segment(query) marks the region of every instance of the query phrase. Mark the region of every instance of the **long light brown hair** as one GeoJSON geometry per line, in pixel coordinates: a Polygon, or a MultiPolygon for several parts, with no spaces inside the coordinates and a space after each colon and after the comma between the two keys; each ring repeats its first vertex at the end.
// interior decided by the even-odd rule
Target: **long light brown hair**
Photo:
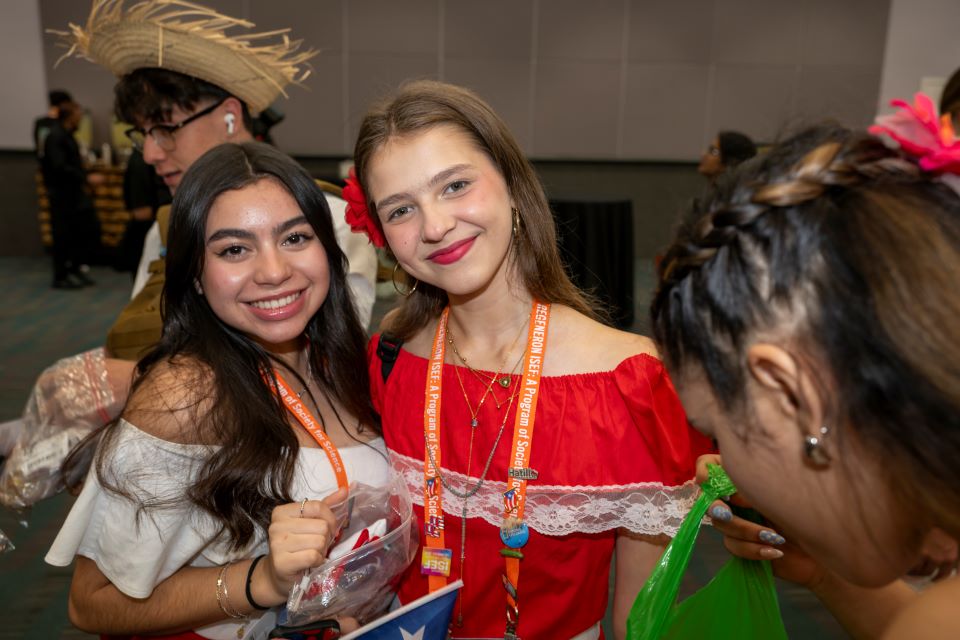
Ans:
{"type": "MultiPolygon", "coordinates": [[[[520,226],[507,258],[527,291],[537,300],[566,305],[590,317],[597,318],[596,303],[573,284],[566,273],[558,250],[555,224],[540,180],[503,121],[478,95],[464,88],[440,82],[423,80],[405,84],[393,95],[372,107],[367,113],[361,125],[354,153],[357,177],[362,187],[366,184],[371,159],[391,138],[415,134],[443,125],[451,125],[463,130],[492,161],[506,182],[508,190],[519,211],[520,226]]],[[[421,281],[413,293],[404,300],[390,328],[391,334],[407,339],[439,315],[448,302],[446,292],[421,281]]],[[[382,225],[365,187],[370,212],[377,225],[382,225]]]]}

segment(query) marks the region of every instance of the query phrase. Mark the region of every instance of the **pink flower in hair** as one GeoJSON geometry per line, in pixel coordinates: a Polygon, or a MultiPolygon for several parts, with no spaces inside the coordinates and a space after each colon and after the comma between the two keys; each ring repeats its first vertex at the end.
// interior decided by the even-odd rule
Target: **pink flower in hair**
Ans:
{"type": "Polygon", "coordinates": [[[876,135],[886,134],[899,144],[903,151],[918,158],[919,164],[923,170],[939,173],[960,174],[960,143],[956,137],[949,114],[938,116],[937,109],[932,100],[923,93],[917,92],[912,105],[902,100],[891,100],[891,106],[898,107],[898,111],[891,115],[877,117],[874,125],[869,128],[869,132],[876,135]]]}
{"type": "Polygon", "coordinates": [[[369,210],[366,197],[356,177],[354,168],[351,168],[342,191],[343,198],[347,203],[345,218],[353,233],[365,233],[374,246],[380,248],[384,247],[386,243],[384,234],[372,216],[369,210]]]}

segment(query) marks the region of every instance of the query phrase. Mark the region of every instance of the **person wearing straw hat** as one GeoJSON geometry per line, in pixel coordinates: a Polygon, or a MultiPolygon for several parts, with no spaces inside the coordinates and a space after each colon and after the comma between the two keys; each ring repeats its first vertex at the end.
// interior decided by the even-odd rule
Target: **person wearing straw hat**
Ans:
{"type": "MultiPolygon", "coordinates": [[[[173,192],[186,169],[208,149],[225,142],[244,142],[252,139],[252,117],[267,109],[292,84],[300,84],[311,74],[307,61],[317,53],[312,50],[300,51],[302,41],[291,41],[284,30],[253,33],[254,24],[181,0],[152,0],[124,8],[124,0],[94,0],[86,25],[71,25],[67,32],[56,32],[69,48],[62,58],[78,55],[103,66],[118,77],[116,112],[121,120],[138,124],[127,133],[173,192]],[[238,35],[227,35],[227,30],[244,30],[238,35]]],[[[373,302],[377,262],[373,247],[352,235],[344,220],[345,203],[340,198],[328,198],[334,215],[338,242],[347,254],[350,265],[349,279],[363,324],[368,323],[373,302]]],[[[156,231],[152,231],[139,271],[135,292],[145,283],[148,263],[159,256],[156,231]]]]}
{"type": "MultiPolygon", "coordinates": [[[[182,0],[155,0],[124,7],[124,0],[94,0],[87,22],[57,33],[69,49],[62,59],[76,54],[108,69],[120,79],[115,87],[117,115],[134,125],[127,133],[173,192],[186,170],[205,152],[222,143],[251,141],[251,118],[285,93],[286,86],[300,83],[310,74],[306,63],[316,52],[300,50],[301,42],[288,39],[285,30],[260,33],[251,32],[252,24],[182,0]]],[[[146,238],[133,298],[108,333],[107,346],[55,363],[42,373],[32,392],[31,404],[47,408],[37,420],[26,415],[0,426],[14,425],[20,433],[11,448],[0,453],[9,457],[0,473],[0,504],[21,509],[62,489],[61,477],[34,460],[40,442],[59,437],[72,426],[88,430],[116,417],[126,397],[135,361],[160,338],[159,300],[163,285],[162,239],[169,208],[160,208],[157,218],[164,223],[153,225],[146,238]],[[20,471],[42,471],[56,481],[27,483],[12,481],[20,471]],[[69,425],[54,416],[73,416],[69,425]],[[90,399],[80,407],[78,398],[90,399]]],[[[350,231],[344,219],[345,201],[327,194],[338,241],[349,262],[347,277],[362,326],[367,326],[372,311],[377,260],[373,247],[350,231]]],[[[59,459],[43,463],[59,465],[59,459]]]]}

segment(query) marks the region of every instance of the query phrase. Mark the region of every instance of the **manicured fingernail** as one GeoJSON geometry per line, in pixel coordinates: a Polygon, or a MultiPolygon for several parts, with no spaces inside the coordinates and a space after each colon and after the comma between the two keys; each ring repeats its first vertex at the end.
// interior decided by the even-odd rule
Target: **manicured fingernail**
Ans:
{"type": "Polygon", "coordinates": [[[723,522],[729,522],[732,518],[733,515],[730,509],[724,505],[720,504],[721,505],[715,505],[709,509],[710,518],[723,522]]]}
{"type": "Polygon", "coordinates": [[[761,530],[759,534],[759,539],[764,542],[770,544],[777,545],[781,545],[785,543],[785,539],[780,535],[768,530],[761,530]]]}
{"type": "Polygon", "coordinates": [[[759,550],[759,554],[763,559],[773,560],[777,559],[782,558],[784,554],[781,550],[768,547],[764,547],[759,550]]]}

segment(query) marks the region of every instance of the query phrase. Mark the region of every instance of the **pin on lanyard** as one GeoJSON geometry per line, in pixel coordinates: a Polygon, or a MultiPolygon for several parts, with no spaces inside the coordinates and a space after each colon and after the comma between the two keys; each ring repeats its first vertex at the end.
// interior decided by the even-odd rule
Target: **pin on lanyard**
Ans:
{"type": "MultiPolygon", "coordinates": [[[[529,467],[539,386],[545,352],[550,310],[550,304],[535,302],[530,321],[520,398],[515,419],[512,451],[509,459],[508,490],[504,494],[504,523],[499,533],[506,547],[501,551],[507,565],[503,580],[507,596],[507,621],[505,638],[516,638],[516,628],[519,618],[517,595],[520,561],[523,555],[520,549],[529,541],[529,528],[523,520],[527,481],[537,477],[537,472],[529,467]]],[[[442,502],[440,423],[442,392],[442,378],[449,307],[442,313],[436,329],[426,377],[424,412],[425,455],[424,462],[424,481],[425,543],[421,560],[421,572],[428,576],[429,590],[433,592],[445,586],[451,568],[452,550],[445,547],[442,502]]]]}
{"type": "Polygon", "coordinates": [[[505,561],[505,571],[501,579],[506,593],[506,617],[505,640],[520,640],[516,633],[519,622],[518,590],[519,586],[520,563],[524,555],[520,549],[529,542],[529,529],[523,518],[528,480],[537,478],[537,472],[529,467],[536,413],[549,321],[550,305],[537,302],[531,315],[527,346],[520,397],[516,412],[512,447],[509,462],[507,490],[504,494],[504,521],[499,534],[506,547],[500,551],[505,561]]]}
{"type": "Polygon", "coordinates": [[[341,457],[337,448],[324,431],[322,426],[315,418],[302,401],[286,382],[278,371],[273,372],[278,386],[274,387],[268,377],[267,382],[274,392],[282,401],[285,407],[314,439],[326,454],[336,477],[338,488],[346,488],[348,484],[347,474],[341,457]]]}

